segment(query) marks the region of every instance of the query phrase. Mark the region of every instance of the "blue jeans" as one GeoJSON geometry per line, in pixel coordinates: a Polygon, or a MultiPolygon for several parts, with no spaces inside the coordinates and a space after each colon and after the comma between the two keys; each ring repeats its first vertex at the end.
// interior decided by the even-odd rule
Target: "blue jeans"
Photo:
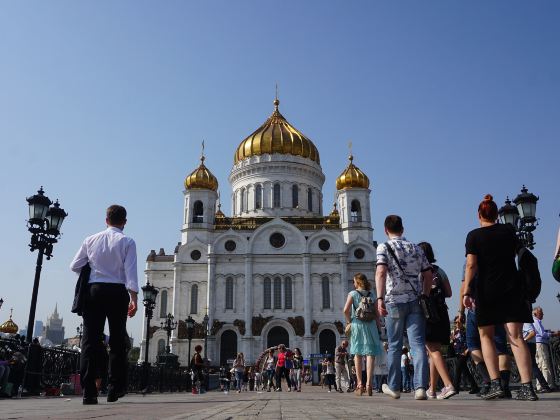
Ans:
{"type": "Polygon", "coordinates": [[[236,386],[237,390],[241,391],[241,390],[243,383],[244,372],[242,371],[237,371],[236,369],[235,373],[236,381],[236,386]]]}
{"type": "Polygon", "coordinates": [[[428,359],[425,347],[425,337],[426,321],[423,313],[417,300],[400,304],[387,304],[387,308],[388,314],[385,319],[389,346],[388,353],[388,364],[389,370],[388,381],[388,385],[391,390],[396,391],[400,389],[402,383],[401,362],[404,329],[406,329],[413,359],[414,373],[414,387],[427,389],[428,377],[428,359]]]}
{"type": "Polygon", "coordinates": [[[407,368],[408,367],[401,367],[402,386],[402,390],[404,391],[408,391],[412,389],[410,374],[407,368]]]}

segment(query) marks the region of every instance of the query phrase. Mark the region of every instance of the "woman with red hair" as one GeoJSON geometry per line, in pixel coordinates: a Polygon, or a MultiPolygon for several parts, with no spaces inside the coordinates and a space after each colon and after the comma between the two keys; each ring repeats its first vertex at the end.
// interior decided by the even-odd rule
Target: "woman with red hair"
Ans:
{"type": "Polygon", "coordinates": [[[498,210],[492,196],[488,194],[480,204],[478,210],[480,227],[469,232],[466,241],[466,250],[467,258],[463,302],[466,308],[473,308],[476,304],[476,312],[483,356],[491,380],[490,389],[483,399],[492,399],[504,396],[504,391],[501,384],[497,353],[494,344],[495,325],[504,325],[520,374],[522,385],[515,399],[533,401],[538,399],[532,385],[532,374],[530,353],[522,334],[523,323],[532,321],[531,309],[523,294],[521,281],[517,275],[515,257],[520,245],[513,226],[509,224],[497,224],[498,210]],[[477,274],[476,291],[472,280],[477,274]]]}

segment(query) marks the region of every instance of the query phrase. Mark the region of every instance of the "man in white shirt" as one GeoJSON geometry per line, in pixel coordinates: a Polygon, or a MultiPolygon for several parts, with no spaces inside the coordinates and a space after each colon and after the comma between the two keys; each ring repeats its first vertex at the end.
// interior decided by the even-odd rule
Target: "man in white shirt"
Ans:
{"type": "Polygon", "coordinates": [[[132,318],[137,310],[137,299],[138,287],[136,246],[134,240],[122,234],[127,220],[126,208],[118,205],[112,205],[107,210],[106,224],[108,228],[85,239],[70,266],[71,270],[79,274],[82,268],[89,263],[91,272],[85,298],[83,317],[84,326],[81,349],[81,380],[84,393],[83,404],[97,404],[97,393],[95,381],[100,372],[100,346],[106,318],[109,325],[109,344],[110,348],[109,367],[109,383],[107,401],[112,403],[125,394],[126,381],[128,336],[126,330],[127,315],[132,318]]]}
{"type": "Polygon", "coordinates": [[[428,362],[425,346],[425,338],[426,320],[419,302],[419,295],[429,296],[432,282],[432,268],[420,247],[403,237],[404,229],[401,216],[389,215],[384,221],[385,232],[388,237],[388,242],[377,246],[376,288],[377,294],[377,309],[380,317],[385,317],[389,347],[388,354],[388,383],[382,386],[382,392],[396,399],[400,398],[400,390],[402,382],[402,373],[400,367],[404,333],[406,329],[413,359],[414,372],[413,381],[415,388],[415,400],[427,400],[426,390],[428,383],[428,362]]]}

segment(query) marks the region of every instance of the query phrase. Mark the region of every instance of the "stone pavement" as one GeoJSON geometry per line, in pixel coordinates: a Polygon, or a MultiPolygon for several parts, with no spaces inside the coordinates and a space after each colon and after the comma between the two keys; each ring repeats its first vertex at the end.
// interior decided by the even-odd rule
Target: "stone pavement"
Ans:
{"type": "Polygon", "coordinates": [[[301,393],[278,392],[264,393],[249,392],[224,394],[216,391],[201,395],[184,393],[139,395],[131,394],[115,403],[108,403],[102,398],[98,406],[83,406],[80,397],[26,398],[22,399],[0,400],[0,419],[108,419],[112,420],[127,419],[254,419],[402,419],[507,419],[545,419],[558,418],[560,393],[544,394],[539,402],[519,402],[514,400],[484,401],[464,393],[444,401],[414,401],[412,394],[403,394],[400,400],[393,400],[381,394],[375,394],[371,397],[357,397],[352,394],[329,393],[319,387],[306,386],[301,393]]]}

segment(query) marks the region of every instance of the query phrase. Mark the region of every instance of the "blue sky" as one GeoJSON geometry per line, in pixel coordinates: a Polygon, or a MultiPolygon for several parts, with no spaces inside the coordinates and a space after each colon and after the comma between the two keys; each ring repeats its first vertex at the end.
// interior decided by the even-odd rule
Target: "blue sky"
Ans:
{"type": "MultiPolygon", "coordinates": [[[[168,1],[4,2],[0,5],[0,139],[2,150],[0,165],[3,231],[0,294],[5,300],[0,319],[7,319],[10,306],[20,327],[26,326],[36,257],[27,250],[26,199],[42,184],[50,198],[59,198],[69,215],[51,261],[44,264],[36,318],[45,320],[57,301],[70,335],[80,320],[69,312],[75,279],[67,267],[84,236],[104,228],[104,208],[117,201],[129,209],[128,233],[138,241],[140,279],[149,250],[164,247],[169,253],[180,238],[183,179],[197,165],[201,139],[206,141],[207,165],[219,179],[226,214],[230,210],[228,176],[237,144],[272,113],[275,83],[279,83],[281,113],[317,145],[326,177],[324,192],[326,212],[333,200],[335,179],[346,165],[347,143],[352,139],[356,164],[371,177],[374,239],[383,241],[383,218],[390,213],[402,214],[408,239],[432,241],[439,262],[458,291],[467,232],[477,226],[476,208],[485,193],[491,192],[500,206],[507,195],[516,196],[523,183],[539,197],[536,255],[540,258],[544,287],[538,302],[544,308],[546,326],[560,329],[560,305],[554,297],[560,288],[550,274],[560,209],[557,175],[560,127],[560,3],[553,1],[429,1],[340,1],[211,1],[203,2],[168,1]]],[[[133,338],[140,340],[141,316],[129,323],[133,338]]],[[[457,296],[449,301],[450,311],[456,311],[457,296]]]]}

